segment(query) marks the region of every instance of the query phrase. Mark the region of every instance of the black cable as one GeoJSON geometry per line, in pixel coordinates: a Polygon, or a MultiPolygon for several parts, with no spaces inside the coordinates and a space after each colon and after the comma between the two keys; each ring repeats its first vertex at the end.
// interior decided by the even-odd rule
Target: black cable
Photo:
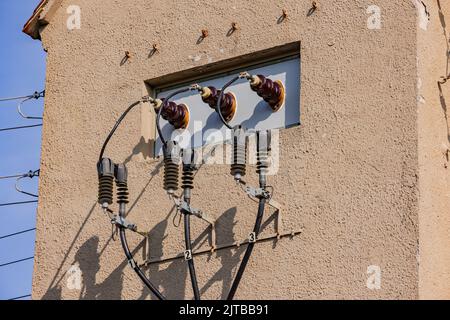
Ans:
{"type": "Polygon", "coordinates": [[[217,103],[216,108],[216,112],[218,113],[221,120],[224,125],[230,129],[232,129],[232,128],[225,120],[222,114],[220,107],[221,107],[221,103],[224,93],[225,89],[227,88],[236,81],[242,78],[240,77],[242,76],[236,76],[222,87],[217,103]]]}
{"type": "Polygon", "coordinates": [[[141,103],[141,100],[138,100],[129,106],[123,113],[116,122],[112,129],[108,135],[101,149],[101,151],[99,157],[99,161],[101,161],[103,157],[104,152],[109,141],[120,124],[125,117],[133,108],[141,103]]]}
{"type": "Polygon", "coordinates": [[[13,261],[2,264],[0,264],[0,267],[8,266],[9,265],[18,263],[29,260],[34,259],[34,256],[30,257],[29,257],[13,261]]]}
{"type": "MultiPolygon", "coordinates": [[[[122,247],[128,260],[130,265],[144,283],[157,298],[161,300],[165,300],[166,299],[160,292],[147,278],[143,272],[134,259],[129,248],[126,238],[125,230],[123,227],[119,227],[119,233],[122,247]]],[[[105,140],[101,149],[99,157],[99,161],[101,161],[106,148],[109,141],[118,127],[122,121],[126,116],[133,108],[141,103],[141,99],[131,104],[122,114],[116,122],[112,129],[105,140]]],[[[122,218],[124,213],[120,209],[119,214],[122,218]]]]}
{"type": "Polygon", "coordinates": [[[30,232],[36,230],[36,228],[33,228],[29,229],[13,233],[2,236],[0,236],[0,240],[3,239],[14,236],[25,233],[30,232]]]}
{"type": "Polygon", "coordinates": [[[129,249],[127,242],[125,233],[125,229],[122,227],[119,228],[119,233],[122,246],[122,247],[129,262],[134,271],[136,272],[139,277],[155,296],[160,300],[166,300],[166,299],[156,287],[150,282],[136,262],[133,257],[129,249]]]}
{"type": "Polygon", "coordinates": [[[190,88],[186,88],[178,90],[174,92],[167,97],[163,99],[163,102],[159,109],[158,109],[156,121],[157,131],[163,145],[166,146],[167,142],[164,137],[160,126],[160,119],[162,111],[166,106],[170,99],[177,95],[182,93],[187,92],[193,89],[192,87],[188,87],[190,88]]]}
{"type": "Polygon", "coordinates": [[[24,298],[31,297],[31,294],[27,294],[29,295],[25,295],[12,298],[8,299],[8,300],[12,301],[10,300],[18,300],[24,298]]]}
{"type": "Polygon", "coordinates": [[[37,124],[35,125],[31,125],[21,126],[5,128],[1,128],[0,131],[1,132],[5,131],[9,131],[21,129],[37,127],[41,127],[43,125],[41,124],[37,124]]]}
{"type": "Polygon", "coordinates": [[[0,203],[0,207],[7,206],[17,205],[22,204],[37,203],[39,201],[37,200],[32,200],[30,201],[24,201],[8,203],[0,203]]]}
{"type": "MultiPolygon", "coordinates": [[[[239,285],[239,284],[251,255],[255,244],[255,242],[249,242],[247,247],[242,261],[240,265],[227,298],[228,301],[233,299],[239,285]]],[[[258,211],[255,224],[253,231],[255,234],[255,241],[260,231],[265,205],[266,199],[262,197],[259,201],[258,211]]]]}
{"type": "MultiPolygon", "coordinates": [[[[201,299],[198,284],[195,268],[194,262],[192,254],[192,245],[190,231],[190,214],[185,212],[184,216],[185,242],[186,250],[191,252],[191,259],[188,260],[188,265],[195,300],[199,300],[201,299]]],[[[185,199],[187,204],[189,204],[189,199],[185,199]]]]}

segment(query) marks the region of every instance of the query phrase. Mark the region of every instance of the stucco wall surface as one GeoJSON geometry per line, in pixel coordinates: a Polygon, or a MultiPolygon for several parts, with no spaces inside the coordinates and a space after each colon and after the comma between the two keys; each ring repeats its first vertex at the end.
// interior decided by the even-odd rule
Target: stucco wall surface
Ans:
{"type": "Polygon", "coordinates": [[[419,270],[420,298],[425,299],[450,299],[450,254],[448,247],[450,240],[450,173],[449,169],[450,143],[450,126],[448,106],[450,102],[450,82],[443,80],[449,75],[450,51],[449,25],[450,21],[450,1],[440,1],[428,1],[427,8],[430,16],[428,24],[419,25],[418,32],[418,86],[419,94],[418,98],[419,160],[419,181],[420,199],[419,203],[420,249],[420,266],[419,270]]]}
{"type": "MultiPolygon", "coordinates": [[[[413,1],[376,1],[382,16],[381,29],[369,29],[366,24],[371,14],[366,11],[373,1],[319,1],[319,9],[309,16],[310,1],[158,1],[152,0],[114,1],[66,0],[42,33],[43,46],[48,52],[46,89],[33,294],[33,299],[149,299],[151,295],[127,264],[119,242],[111,239],[111,225],[96,203],[97,187],[96,161],[102,142],[122,111],[144,93],[144,80],[295,41],[301,41],[301,126],[280,132],[280,170],[268,180],[275,190],[274,198],[284,206],[283,221],[286,229],[302,229],[302,234],[294,238],[257,244],[237,295],[238,299],[340,299],[361,298],[414,299],[419,297],[419,220],[418,166],[417,9],[413,1]],[[68,31],[66,7],[77,4],[81,9],[81,29],[68,31]],[[382,279],[380,290],[367,289],[368,266],[380,266],[382,279]],[[71,275],[78,267],[81,271],[82,287],[73,286],[71,275]],[[230,36],[226,35],[232,22],[238,22],[239,30],[230,36]],[[209,36],[199,43],[200,29],[208,28],[209,36]],[[150,55],[153,43],[159,43],[160,53],[150,55]],[[278,23],[283,7],[289,15],[285,21],[278,23]],[[121,64],[125,51],[132,53],[129,60],[121,64]]],[[[150,122],[145,109],[130,114],[110,143],[106,153],[117,162],[126,160],[129,171],[130,205],[129,219],[151,232],[150,253],[154,258],[183,251],[183,228],[173,226],[173,208],[163,190],[161,160],[148,157],[150,122]]],[[[196,176],[192,205],[201,208],[217,218],[218,243],[246,238],[254,222],[257,205],[234,185],[227,166],[204,165],[196,176]]],[[[197,258],[196,266],[203,297],[209,299],[224,299],[244,249],[226,250],[197,258]]],[[[180,260],[149,268],[150,277],[169,298],[192,298],[186,263],[180,260]]],[[[130,247],[136,248],[136,258],[142,261],[143,245],[139,236],[129,235],[130,247]]],[[[207,225],[193,219],[193,239],[202,234],[207,225]]],[[[257,175],[250,169],[249,182],[256,186],[257,175]]],[[[270,224],[263,234],[272,232],[270,224]]]]}

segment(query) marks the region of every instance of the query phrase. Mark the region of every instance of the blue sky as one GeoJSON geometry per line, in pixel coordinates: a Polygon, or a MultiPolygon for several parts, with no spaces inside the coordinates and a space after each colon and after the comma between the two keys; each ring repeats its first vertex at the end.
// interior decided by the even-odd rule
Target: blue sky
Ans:
{"type": "MultiPolygon", "coordinates": [[[[21,31],[24,23],[31,15],[39,0],[28,0],[12,1],[0,0],[0,43],[2,44],[0,52],[0,98],[14,96],[21,96],[45,89],[45,60],[46,56],[39,41],[33,40],[21,31]]],[[[0,132],[0,176],[22,173],[39,168],[41,133],[41,127],[5,132],[0,132]]],[[[33,260],[23,262],[0,268],[0,299],[6,299],[24,295],[31,293],[31,287],[33,260]]],[[[35,227],[36,211],[36,204],[26,204],[14,206],[0,207],[0,237],[7,234],[35,227]]],[[[7,262],[32,256],[34,252],[35,232],[24,234],[0,240],[0,265],[7,262]]],[[[34,124],[39,123],[39,120],[25,120],[16,111],[17,101],[10,102],[0,102],[0,128],[34,124]]],[[[19,201],[33,200],[34,199],[16,192],[14,188],[15,180],[0,180],[0,203],[19,201]]],[[[24,105],[24,109],[31,115],[41,115],[43,108],[43,99],[30,101],[24,105]]],[[[31,179],[24,179],[22,185],[27,191],[37,193],[37,178],[31,179]]]]}

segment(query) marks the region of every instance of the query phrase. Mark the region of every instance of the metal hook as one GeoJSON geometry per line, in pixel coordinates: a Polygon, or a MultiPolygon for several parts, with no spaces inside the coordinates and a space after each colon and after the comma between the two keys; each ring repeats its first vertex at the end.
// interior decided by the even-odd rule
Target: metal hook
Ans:
{"type": "Polygon", "coordinates": [[[32,99],[38,99],[42,97],[45,97],[45,90],[41,92],[37,92],[37,91],[32,95],[21,101],[18,105],[17,110],[18,112],[23,118],[28,119],[43,119],[43,117],[41,117],[29,116],[22,112],[22,105],[23,103],[32,99]]]}
{"type": "Polygon", "coordinates": [[[38,195],[27,192],[20,189],[19,185],[19,181],[24,178],[28,178],[39,177],[40,171],[39,169],[34,171],[31,170],[27,173],[16,179],[15,187],[16,191],[33,197],[38,197],[38,195]]]}

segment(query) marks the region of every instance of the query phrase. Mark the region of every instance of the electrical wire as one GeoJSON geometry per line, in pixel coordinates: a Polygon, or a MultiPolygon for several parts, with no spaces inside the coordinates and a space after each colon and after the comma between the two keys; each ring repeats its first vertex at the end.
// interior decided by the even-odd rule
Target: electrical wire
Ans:
{"type": "Polygon", "coordinates": [[[45,90],[40,92],[36,91],[32,94],[30,94],[26,96],[12,97],[4,98],[0,98],[0,102],[7,101],[17,100],[21,100],[25,99],[34,98],[38,99],[39,97],[39,96],[36,98],[37,95],[45,94],[45,90]]]}
{"type": "Polygon", "coordinates": [[[5,176],[0,176],[0,180],[4,179],[21,178],[25,177],[29,177],[31,178],[35,176],[39,176],[40,171],[39,169],[37,170],[30,170],[26,173],[24,174],[20,174],[5,176]]]}
{"type": "Polygon", "coordinates": [[[34,171],[31,170],[27,173],[22,175],[21,177],[17,178],[15,185],[15,188],[17,192],[30,196],[38,198],[38,195],[24,191],[23,190],[19,188],[19,181],[24,178],[29,178],[31,179],[35,177],[39,177],[40,171],[39,169],[34,171]]]}
{"type": "MultiPolygon", "coordinates": [[[[242,261],[237,272],[226,300],[231,300],[233,299],[238,287],[251,255],[255,244],[255,242],[249,242],[248,244],[242,261]]],[[[256,240],[261,228],[261,225],[264,212],[266,199],[262,197],[259,202],[257,217],[253,231],[255,234],[255,240],[256,240]]]]}
{"type": "Polygon", "coordinates": [[[0,240],[14,236],[26,233],[33,231],[37,230],[35,229],[37,228],[31,228],[29,229],[13,233],[8,234],[3,236],[0,236],[0,240]]]}
{"type": "Polygon", "coordinates": [[[33,119],[37,119],[42,120],[43,118],[44,117],[29,116],[23,113],[22,108],[21,110],[23,103],[33,99],[38,99],[41,97],[45,97],[45,90],[40,92],[35,92],[34,95],[23,100],[18,104],[17,109],[18,112],[23,118],[32,120],[33,119]]]}
{"type": "Polygon", "coordinates": [[[220,107],[221,107],[221,103],[224,93],[225,89],[227,88],[236,81],[240,79],[241,79],[241,75],[237,76],[232,79],[222,87],[219,97],[217,101],[216,109],[215,109],[219,116],[222,122],[227,128],[232,129],[232,128],[225,120],[222,114],[220,107]]]}
{"type": "Polygon", "coordinates": [[[16,205],[25,204],[33,203],[37,203],[39,201],[37,200],[31,200],[29,201],[12,202],[10,203],[0,203],[0,207],[16,205]]]}
{"type": "Polygon", "coordinates": [[[0,176],[0,180],[7,179],[18,178],[23,176],[23,174],[19,174],[15,175],[5,176],[0,176]]]}
{"type": "Polygon", "coordinates": [[[0,267],[4,267],[10,265],[18,263],[25,261],[31,260],[34,259],[34,256],[30,256],[32,257],[29,257],[13,261],[8,262],[6,263],[0,264],[0,267]]]}
{"type": "MultiPolygon", "coordinates": [[[[194,260],[192,255],[192,245],[190,233],[190,214],[185,212],[184,216],[185,238],[185,243],[186,251],[187,251],[191,252],[191,259],[188,260],[188,266],[190,274],[191,282],[194,294],[194,296],[195,300],[199,300],[201,299],[198,284],[195,268],[194,260]]],[[[187,204],[189,204],[189,199],[186,199],[187,204]]]]}
{"type": "Polygon", "coordinates": [[[21,126],[5,128],[0,128],[0,132],[6,131],[10,131],[15,130],[28,128],[39,127],[40,127],[44,124],[34,124],[36,125],[31,125],[21,126]]]}
{"type": "Polygon", "coordinates": [[[119,228],[119,234],[122,246],[123,249],[128,260],[130,264],[130,265],[137,274],[139,277],[155,296],[160,300],[166,300],[165,296],[161,294],[161,292],[151,283],[142,270],[138,265],[134,259],[128,246],[126,238],[125,229],[126,228],[120,227],[119,228]]]}
{"type": "Polygon", "coordinates": [[[130,105],[122,114],[116,122],[112,129],[108,135],[101,149],[101,151],[99,157],[99,161],[101,161],[103,157],[103,155],[107,146],[107,145],[118,127],[122,121],[131,110],[136,106],[140,104],[142,100],[138,100],[130,105]]]}
{"type": "Polygon", "coordinates": [[[27,294],[29,295],[25,295],[12,298],[8,299],[9,301],[14,300],[18,300],[24,298],[31,297],[31,294],[27,294]]]}

